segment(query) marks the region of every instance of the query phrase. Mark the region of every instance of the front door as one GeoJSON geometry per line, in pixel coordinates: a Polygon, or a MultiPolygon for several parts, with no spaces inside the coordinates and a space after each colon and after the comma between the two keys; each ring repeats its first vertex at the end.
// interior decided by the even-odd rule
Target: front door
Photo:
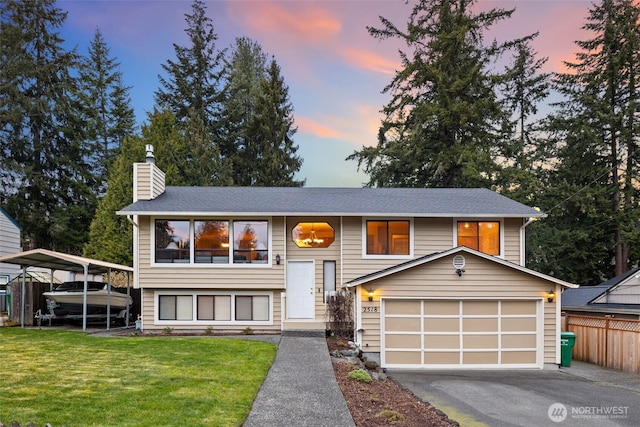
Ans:
{"type": "Polygon", "coordinates": [[[315,301],[314,288],[315,284],[314,277],[315,266],[313,261],[287,261],[287,319],[315,319],[315,301]]]}

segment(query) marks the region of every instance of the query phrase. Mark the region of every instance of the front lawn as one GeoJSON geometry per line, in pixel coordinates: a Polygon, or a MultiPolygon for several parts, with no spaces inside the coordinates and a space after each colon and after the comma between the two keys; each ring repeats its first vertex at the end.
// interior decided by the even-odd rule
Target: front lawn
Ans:
{"type": "Polygon", "coordinates": [[[0,422],[7,424],[15,420],[24,425],[31,421],[40,426],[50,422],[53,426],[210,426],[240,426],[244,420],[276,354],[276,346],[270,343],[228,338],[192,337],[138,337],[104,338],[88,336],[80,332],[0,328],[0,422]]]}

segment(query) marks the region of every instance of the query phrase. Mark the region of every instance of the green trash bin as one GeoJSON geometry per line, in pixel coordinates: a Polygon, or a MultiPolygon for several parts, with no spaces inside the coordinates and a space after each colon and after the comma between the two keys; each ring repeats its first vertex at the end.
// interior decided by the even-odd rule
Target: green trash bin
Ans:
{"type": "Polygon", "coordinates": [[[576,334],[572,332],[561,332],[561,366],[566,367],[571,367],[572,351],[575,344],[576,334]]]}

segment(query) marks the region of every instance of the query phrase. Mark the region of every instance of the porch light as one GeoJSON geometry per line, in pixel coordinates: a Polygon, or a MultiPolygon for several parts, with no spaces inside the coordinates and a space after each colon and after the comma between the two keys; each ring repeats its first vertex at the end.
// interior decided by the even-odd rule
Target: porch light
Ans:
{"type": "Polygon", "coordinates": [[[549,291],[547,295],[547,301],[550,303],[554,302],[555,298],[555,294],[553,290],[553,289],[549,291]]]}
{"type": "Polygon", "coordinates": [[[374,294],[374,290],[373,289],[369,289],[368,292],[368,301],[373,301],[374,294]]]}
{"type": "Polygon", "coordinates": [[[277,253],[275,260],[276,260],[276,264],[279,265],[280,265],[281,261],[281,256],[278,254],[277,253]]]}

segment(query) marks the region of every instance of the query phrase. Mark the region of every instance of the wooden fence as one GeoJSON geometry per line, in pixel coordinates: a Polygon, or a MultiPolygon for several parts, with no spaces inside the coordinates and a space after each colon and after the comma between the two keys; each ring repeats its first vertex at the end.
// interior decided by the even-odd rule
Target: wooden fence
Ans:
{"type": "Polygon", "coordinates": [[[564,329],[576,333],[576,341],[573,350],[573,359],[583,361],[626,372],[640,374],[640,320],[630,319],[620,319],[609,317],[597,317],[565,314],[563,321],[564,329]]]}

